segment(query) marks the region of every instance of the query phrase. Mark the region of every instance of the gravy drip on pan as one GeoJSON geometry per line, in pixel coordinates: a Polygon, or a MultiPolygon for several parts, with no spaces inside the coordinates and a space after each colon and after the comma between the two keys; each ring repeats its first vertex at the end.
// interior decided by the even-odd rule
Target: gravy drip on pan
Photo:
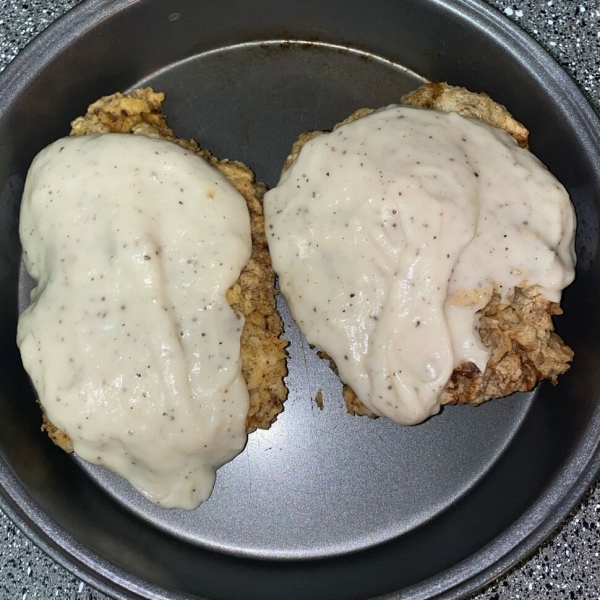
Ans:
{"type": "Polygon", "coordinates": [[[558,303],[562,290],[574,279],[574,211],[565,189],[534,155],[519,147],[507,133],[475,120],[431,110],[391,106],[308,141],[277,187],[265,195],[267,234],[274,267],[295,320],[309,343],[320,346],[335,360],[341,377],[374,413],[407,424],[415,424],[438,412],[440,396],[455,367],[466,361],[485,371],[489,353],[479,339],[477,312],[487,304],[495,288],[505,299],[515,287],[538,286],[547,299],[558,303]]]}
{"type": "Polygon", "coordinates": [[[229,305],[224,296],[248,260],[251,249],[249,217],[244,200],[224,176],[194,154],[168,142],[137,136],[110,134],[67,138],[55,142],[37,156],[28,175],[21,210],[20,232],[26,268],[37,281],[30,304],[19,320],[18,341],[26,370],[31,377],[50,422],[70,436],[75,452],[87,461],[105,466],[122,475],[154,502],[166,507],[194,508],[211,495],[216,469],[240,453],[246,442],[245,421],[248,410],[248,394],[240,367],[240,336],[244,321],[229,305]]]}

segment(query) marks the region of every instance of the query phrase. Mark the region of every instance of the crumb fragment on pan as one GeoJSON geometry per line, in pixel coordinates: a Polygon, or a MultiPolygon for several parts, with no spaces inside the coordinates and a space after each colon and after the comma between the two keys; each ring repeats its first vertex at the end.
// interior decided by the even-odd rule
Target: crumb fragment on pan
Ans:
{"type": "MultiPolygon", "coordinates": [[[[443,392],[441,403],[478,405],[490,399],[503,397],[518,391],[531,391],[539,381],[547,379],[555,386],[558,377],[569,369],[574,353],[555,332],[552,316],[563,313],[559,305],[544,298],[537,287],[522,289],[518,288],[503,302],[499,294],[495,293],[480,314],[479,334],[483,343],[490,351],[490,358],[483,373],[472,363],[463,363],[455,369],[443,392]]],[[[402,97],[402,104],[458,113],[467,117],[476,118],[490,125],[504,130],[515,139],[521,147],[528,148],[529,131],[512,116],[506,108],[492,100],[487,94],[479,94],[443,83],[429,83],[402,97]]],[[[343,397],[349,414],[374,418],[377,416],[361,402],[351,387],[343,383],[343,397]]],[[[305,144],[323,133],[321,130],[302,133],[294,144],[282,170],[287,170],[296,159],[305,144]]],[[[372,113],[373,109],[363,107],[335,126],[333,130],[372,113]]],[[[338,374],[335,361],[321,350],[318,355],[329,362],[332,369],[338,374]]]]}
{"type": "Polygon", "coordinates": [[[320,410],[323,410],[324,406],[323,399],[323,395],[322,390],[319,389],[316,394],[314,399],[315,403],[320,410]]]}
{"type": "MultiPolygon", "coordinates": [[[[102,98],[90,105],[85,115],[73,120],[70,136],[110,133],[128,133],[167,140],[196,153],[222,172],[246,200],[250,216],[252,247],[251,257],[235,283],[228,291],[226,297],[233,309],[244,315],[245,323],[241,336],[241,354],[242,374],[249,390],[250,403],[246,423],[247,432],[252,432],[258,428],[268,429],[282,410],[287,394],[283,379],[286,374],[287,341],[280,339],[284,327],[276,310],[274,276],[264,230],[262,198],[266,190],[265,185],[255,181],[253,172],[241,162],[217,159],[207,150],[201,149],[195,141],[178,138],[167,124],[162,110],[165,94],[144,87],[127,94],[117,93],[102,98]]],[[[42,429],[47,432],[52,441],[68,452],[73,452],[71,441],[66,434],[54,426],[44,415],[42,429]]]]}

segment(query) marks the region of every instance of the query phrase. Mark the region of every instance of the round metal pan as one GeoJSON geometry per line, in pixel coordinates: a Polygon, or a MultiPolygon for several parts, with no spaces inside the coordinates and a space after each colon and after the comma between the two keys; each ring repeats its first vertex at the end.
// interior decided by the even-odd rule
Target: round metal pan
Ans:
{"type": "Polygon", "coordinates": [[[596,307],[600,281],[597,253],[600,182],[598,118],[574,84],[548,55],[516,27],[478,0],[291,1],[88,0],[40,35],[0,77],[0,309],[1,316],[0,427],[1,506],[33,540],[74,573],[115,598],[166,598],[342,600],[376,598],[461,598],[499,575],[540,543],[576,503],[599,470],[600,315],[596,307]],[[267,185],[274,185],[293,141],[304,130],[330,127],[360,107],[388,105],[425,80],[445,81],[488,93],[531,129],[531,148],[568,187],[578,214],[577,248],[579,257],[577,280],[564,294],[564,315],[557,320],[558,331],[576,352],[575,362],[558,387],[542,384],[532,394],[520,394],[476,408],[452,406],[424,424],[413,428],[348,416],[342,406],[340,384],[300,336],[280,299],[290,345],[287,409],[269,431],[252,434],[245,452],[219,472],[213,497],[196,511],[162,510],[149,503],[118,477],[61,453],[39,430],[41,416],[14,342],[18,312],[27,304],[30,282],[21,270],[17,229],[20,194],[29,162],[42,147],[67,133],[69,121],[100,96],[148,84],[167,93],[166,112],[171,125],[180,137],[192,137],[219,156],[245,161],[267,185]],[[322,389],[325,408],[319,411],[312,398],[322,389]]]}

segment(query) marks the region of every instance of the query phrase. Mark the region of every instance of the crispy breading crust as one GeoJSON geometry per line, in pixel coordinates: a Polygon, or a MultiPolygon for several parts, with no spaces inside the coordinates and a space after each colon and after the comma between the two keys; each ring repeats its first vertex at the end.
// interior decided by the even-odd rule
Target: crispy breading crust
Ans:
{"type": "Polygon", "coordinates": [[[558,382],[558,377],[567,371],[574,353],[554,331],[552,316],[563,314],[559,305],[545,299],[537,287],[524,289],[516,288],[508,303],[502,302],[499,294],[495,293],[480,315],[479,333],[483,343],[492,352],[485,371],[481,373],[472,363],[464,363],[457,368],[446,386],[442,400],[443,404],[467,403],[473,405],[478,405],[492,398],[498,398],[517,391],[531,391],[540,380],[547,379],[555,386],[558,382]]]}
{"type": "MultiPolygon", "coordinates": [[[[250,404],[245,426],[250,434],[258,428],[268,429],[282,410],[287,394],[283,379],[287,372],[285,348],[289,343],[279,337],[283,330],[282,322],[276,310],[274,276],[264,230],[262,199],[267,187],[255,181],[253,172],[241,162],[217,159],[207,150],[201,149],[195,141],[177,138],[167,124],[162,108],[165,95],[144,87],[126,95],[119,93],[104,97],[90,105],[85,116],[76,118],[71,124],[72,128],[70,135],[82,135],[104,133],[129,133],[167,140],[196,153],[222,172],[246,200],[250,216],[252,244],[251,256],[236,282],[227,292],[227,300],[234,310],[244,315],[245,323],[241,337],[242,373],[249,390],[250,404]]],[[[42,428],[54,442],[67,452],[73,452],[71,441],[67,435],[53,425],[44,415],[42,428]]]]}
{"type": "Polygon", "coordinates": [[[72,442],[68,435],[52,424],[48,419],[45,413],[43,413],[41,431],[46,431],[52,442],[68,453],[73,453],[73,447],[72,442]]]}
{"type": "MultiPolygon", "coordinates": [[[[495,102],[486,93],[473,93],[462,87],[452,86],[446,83],[428,83],[401,97],[401,103],[405,105],[438,110],[444,112],[456,112],[462,116],[478,119],[494,127],[502,129],[514,138],[521,147],[528,148],[529,131],[502,105],[495,102]]],[[[303,146],[308,142],[324,132],[319,130],[303,132],[293,145],[290,153],[285,162],[282,170],[286,171],[296,159],[303,146]]],[[[333,131],[344,125],[375,112],[370,108],[361,108],[339,123],[333,126],[333,131]]]]}
{"type": "MultiPolygon", "coordinates": [[[[524,289],[516,288],[511,296],[503,303],[496,292],[480,314],[479,332],[482,342],[492,352],[485,370],[482,374],[473,363],[464,363],[455,369],[442,395],[441,404],[468,404],[476,406],[490,399],[503,397],[518,391],[531,391],[540,380],[548,379],[556,386],[558,376],[567,371],[574,353],[554,331],[552,316],[563,313],[558,304],[545,300],[537,287],[524,289]]],[[[490,125],[503,129],[513,137],[521,147],[527,148],[529,131],[511,116],[505,107],[496,103],[486,94],[477,94],[460,87],[452,87],[445,83],[429,83],[402,97],[403,104],[434,109],[479,119],[490,125]]],[[[343,384],[343,396],[349,414],[376,417],[358,398],[350,386],[343,384]]],[[[295,142],[282,170],[287,170],[296,159],[305,143],[324,133],[321,131],[304,132],[295,142]]],[[[373,109],[364,108],[358,110],[333,128],[334,129],[372,113],[373,109]]],[[[333,370],[338,373],[335,362],[322,350],[318,355],[329,361],[333,370]]]]}
{"type": "Polygon", "coordinates": [[[463,116],[478,119],[490,125],[504,130],[516,140],[521,147],[528,148],[529,131],[518,121],[513,117],[506,107],[494,101],[486,93],[474,93],[462,87],[451,86],[444,82],[425,84],[416,90],[405,95],[400,99],[403,104],[438,110],[444,112],[455,112],[463,116]]]}

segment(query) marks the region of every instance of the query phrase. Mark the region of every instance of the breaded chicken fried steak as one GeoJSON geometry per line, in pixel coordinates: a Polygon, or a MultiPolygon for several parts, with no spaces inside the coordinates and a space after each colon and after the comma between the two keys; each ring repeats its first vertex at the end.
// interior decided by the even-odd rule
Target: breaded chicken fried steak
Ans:
{"type": "Polygon", "coordinates": [[[71,136],[57,141],[37,155],[28,175],[22,203],[20,230],[25,266],[36,281],[31,304],[19,319],[18,340],[24,364],[38,393],[44,413],[44,427],[58,446],[91,462],[104,465],[122,475],[153,501],[167,507],[195,508],[211,494],[216,469],[243,450],[248,432],[269,427],[282,409],[287,392],[284,386],[286,342],[279,338],[283,325],[275,310],[274,277],[265,239],[262,200],[266,186],[255,182],[253,173],[239,161],[219,160],[193,142],[176,138],[161,112],[164,95],[147,88],[105,97],[90,106],[85,116],[73,120],[71,136]]]}
{"type": "Polygon", "coordinates": [[[344,397],[350,413],[389,417],[401,423],[416,424],[438,412],[442,404],[468,403],[474,405],[518,391],[531,390],[542,378],[555,382],[568,369],[573,353],[554,331],[552,316],[558,315],[561,292],[574,279],[574,210],[563,186],[528,149],[528,130],[488,96],[443,84],[428,84],[402,98],[402,106],[359,110],[329,132],[307,132],[294,144],[278,186],[264,196],[269,249],[282,291],[307,342],[320,347],[344,383],[344,397]]]}

